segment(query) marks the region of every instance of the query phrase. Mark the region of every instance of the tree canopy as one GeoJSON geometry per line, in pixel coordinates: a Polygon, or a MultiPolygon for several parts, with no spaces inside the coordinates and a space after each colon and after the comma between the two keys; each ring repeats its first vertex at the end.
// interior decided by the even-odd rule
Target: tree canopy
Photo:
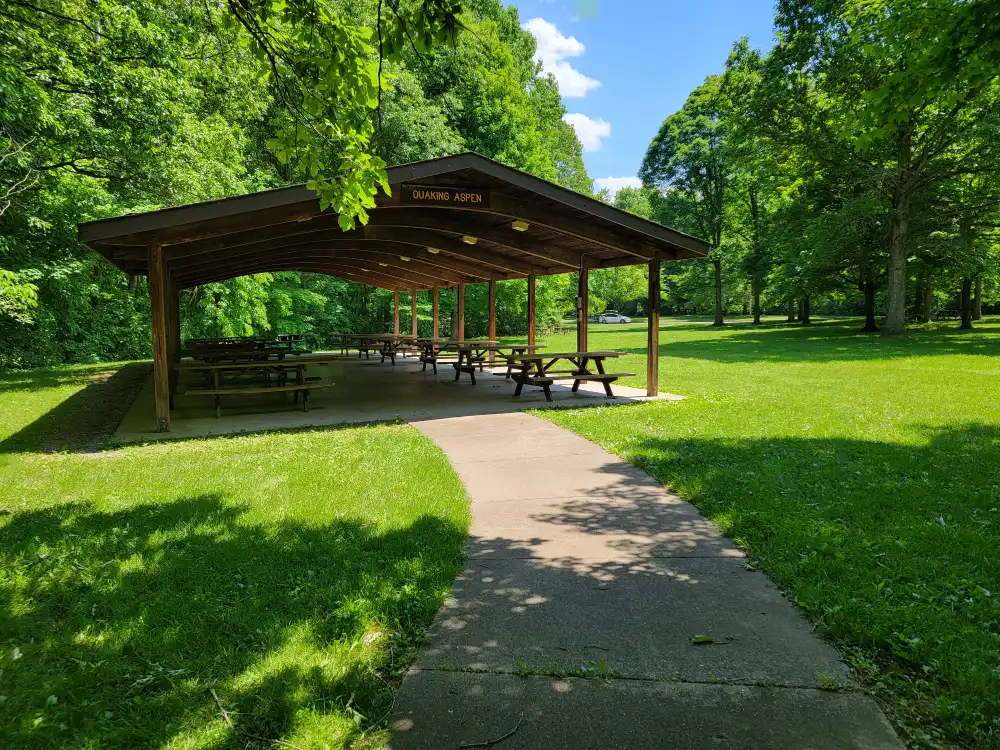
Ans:
{"type": "Polygon", "coordinates": [[[804,323],[817,303],[830,312],[865,312],[865,331],[878,330],[876,308],[883,310],[882,334],[899,335],[909,321],[929,319],[936,312],[962,314],[962,327],[970,327],[984,300],[1000,299],[996,261],[1000,215],[1000,71],[997,40],[998,6],[985,0],[780,0],[775,9],[776,45],[764,53],[739,40],[725,64],[692,93],[679,111],[668,116],[651,143],[639,174],[650,191],[652,217],[710,238],[714,247],[715,299],[704,292],[712,283],[702,265],[668,270],[667,295],[677,309],[704,311],[711,302],[718,323],[726,310],[751,311],[792,309],[804,323]]]}
{"type": "MultiPolygon", "coordinates": [[[[339,0],[319,6],[297,0],[198,5],[172,0],[146,2],[51,0],[14,0],[0,8],[0,302],[0,367],[148,356],[148,300],[144,279],[127,279],[76,242],[77,222],[302,182],[342,214],[344,227],[364,221],[390,165],[472,150],[587,194],[594,192],[574,130],[568,125],[556,82],[534,61],[535,39],[521,27],[517,11],[496,0],[397,2],[393,0],[339,0]]],[[[391,318],[391,293],[308,273],[261,274],[184,291],[181,302],[184,335],[237,335],[279,330],[309,334],[317,345],[334,329],[384,327],[391,318]]],[[[563,312],[565,280],[539,279],[539,319],[554,320],[563,312]]],[[[513,305],[513,292],[499,294],[511,332],[523,331],[523,305],[513,305]]],[[[449,313],[448,294],[442,294],[442,312],[449,313]]]]}

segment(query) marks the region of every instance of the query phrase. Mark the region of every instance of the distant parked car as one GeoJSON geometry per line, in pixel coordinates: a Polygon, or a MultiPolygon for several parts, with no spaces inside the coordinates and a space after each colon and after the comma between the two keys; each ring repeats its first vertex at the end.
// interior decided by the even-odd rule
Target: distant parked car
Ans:
{"type": "Polygon", "coordinates": [[[597,316],[597,322],[602,324],[617,323],[630,323],[632,322],[630,318],[613,310],[606,310],[606,311],[597,316]]]}

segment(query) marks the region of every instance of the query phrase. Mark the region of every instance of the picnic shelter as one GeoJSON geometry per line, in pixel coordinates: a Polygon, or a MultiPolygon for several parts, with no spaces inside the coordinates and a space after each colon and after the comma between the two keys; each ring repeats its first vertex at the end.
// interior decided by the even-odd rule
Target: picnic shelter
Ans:
{"type": "Polygon", "coordinates": [[[434,339],[438,337],[438,291],[443,288],[457,288],[457,340],[464,339],[464,291],[467,284],[489,284],[489,339],[496,339],[496,281],[527,278],[529,346],[535,345],[535,281],[538,276],[579,272],[576,351],[588,353],[588,272],[592,269],[641,264],[649,266],[646,394],[656,396],[658,379],[660,263],[705,256],[708,243],[471,152],[388,168],[391,195],[378,195],[367,224],[346,232],[339,227],[336,210],[322,210],[316,194],[301,185],[83,223],[78,227],[81,241],[127,274],[148,276],[152,320],[154,392],[157,430],[170,430],[172,390],[176,387],[175,367],[181,356],[179,290],[254,273],[292,271],[327,274],[392,291],[395,303],[394,334],[399,334],[399,294],[420,292],[431,291],[434,339]]]}

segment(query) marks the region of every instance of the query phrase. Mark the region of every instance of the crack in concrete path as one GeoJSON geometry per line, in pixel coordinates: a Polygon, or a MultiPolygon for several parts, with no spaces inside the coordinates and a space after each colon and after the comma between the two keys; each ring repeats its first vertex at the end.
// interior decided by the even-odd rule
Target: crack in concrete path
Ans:
{"type": "Polygon", "coordinates": [[[503,741],[506,748],[902,748],[876,704],[856,685],[834,649],[824,643],[763,573],[747,569],[745,556],[713,524],[642,471],[571,432],[524,413],[453,418],[414,423],[445,451],[469,492],[473,518],[466,565],[397,694],[392,749],[451,747],[502,733],[512,717],[524,716],[517,733],[503,741]],[[733,639],[720,649],[696,645],[690,640],[699,635],[733,639]]]}

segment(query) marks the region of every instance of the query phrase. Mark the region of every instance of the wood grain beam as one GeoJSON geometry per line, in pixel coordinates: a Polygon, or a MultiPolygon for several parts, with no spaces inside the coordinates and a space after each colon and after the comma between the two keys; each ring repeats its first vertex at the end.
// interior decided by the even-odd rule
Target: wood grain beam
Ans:
{"type": "Polygon", "coordinates": [[[288,237],[268,239],[212,249],[203,248],[195,253],[187,246],[176,246],[168,252],[168,259],[173,263],[210,259],[236,257],[240,255],[297,247],[358,247],[373,252],[379,252],[416,258],[433,265],[439,266],[476,279],[487,280],[491,278],[509,278],[509,272],[489,267],[484,267],[482,263],[471,261],[463,257],[449,257],[429,252],[424,244],[412,241],[408,242],[390,238],[366,237],[364,232],[344,233],[338,229],[335,234],[325,230],[302,232],[288,237]]]}
{"type": "MultiPolygon", "coordinates": [[[[276,263],[262,267],[258,266],[250,270],[238,269],[226,269],[215,273],[178,278],[178,285],[185,288],[193,286],[225,280],[255,273],[294,271],[324,274],[361,282],[371,286],[391,290],[403,290],[413,288],[414,282],[385,274],[362,270],[356,267],[315,262],[307,263],[289,261],[276,263]]],[[[419,288],[425,288],[418,284],[419,288]]]]}
{"type": "Polygon", "coordinates": [[[446,209],[431,211],[424,207],[386,207],[372,212],[369,226],[392,226],[424,229],[438,233],[443,237],[471,235],[513,252],[528,255],[546,262],[551,265],[562,265],[571,270],[580,265],[580,253],[553,247],[508,228],[499,229],[482,220],[489,213],[473,211],[461,211],[468,216],[458,218],[457,212],[446,209]]]}
{"type": "Polygon", "coordinates": [[[548,273],[548,268],[530,258],[510,258],[473,245],[468,245],[452,236],[438,232],[426,227],[401,227],[371,222],[365,229],[365,236],[369,238],[417,243],[423,247],[434,247],[451,256],[491,267],[510,274],[508,278],[525,277],[530,273],[548,273]]]}
{"type": "Polygon", "coordinates": [[[292,259],[313,260],[350,260],[393,269],[418,276],[420,280],[434,280],[448,284],[469,278],[416,260],[402,261],[398,255],[368,253],[354,249],[335,250],[325,249],[297,249],[278,251],[259,251],[225,259],[205,260],[199,263],[184,262],[171,264],[170,268],[176,274],[192,274],[235,266],[248,267],[254,263],[266,263],[270,261],[284,261],[292,259]]]}

